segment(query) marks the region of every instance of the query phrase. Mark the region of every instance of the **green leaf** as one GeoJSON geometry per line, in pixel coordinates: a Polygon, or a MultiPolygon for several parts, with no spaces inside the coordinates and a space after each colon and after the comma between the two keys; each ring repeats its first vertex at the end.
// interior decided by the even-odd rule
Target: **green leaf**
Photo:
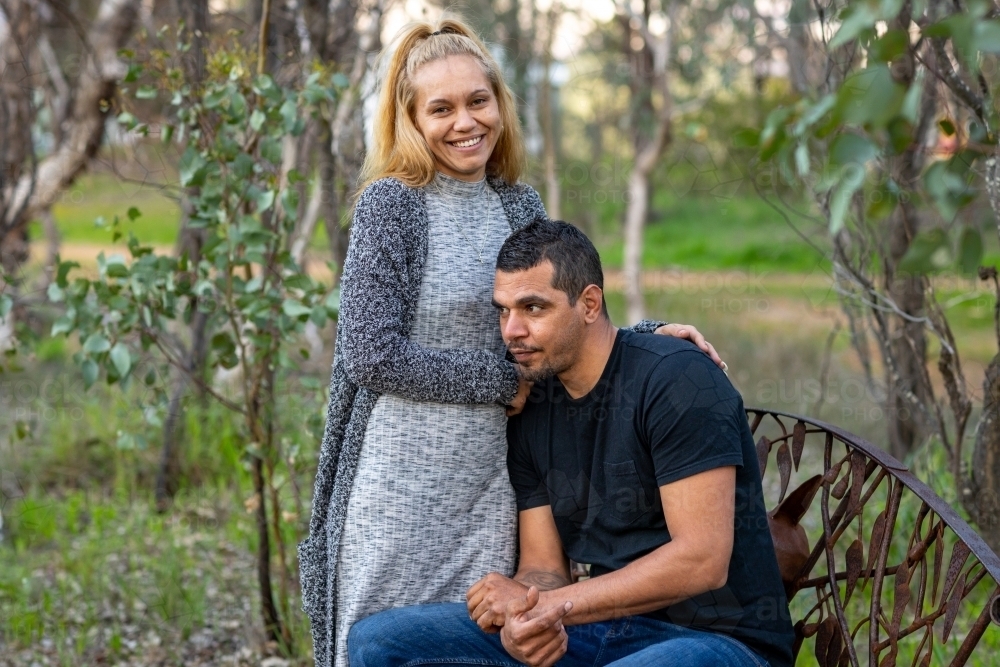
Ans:
{"type": "Polygon", "coordinates": [[[830,149],[830,160],[833,165],[865,164],[878,154],[878,149],[876,145],[866,138],[849,132],[838,135],[834,140],[830,149]]]}
{"type": "Polygon", "coordinates": [[[298,116],[298,111],[296,103],[291,99],[287,99],[282,105],[279,112],[282,118],[285,132],[290,133],[294,130],[298,116]]]}
{"type": "Polygon", "coordinates": [[[138,99],[154,99],[158,96],[158,91],[155,87],[147,85],[140,85],[136,91],[135,96],[138,99]]]}
{"type": "Polygon", "coordinates": [[[837,100],[836,96],[832,94],[828,94],[807,109],[796,123],[793,129],[793,134],[800,136],[806,129],[814,124],[829,112],[835,105],[837,100]]]}
{"type": "Polygon", "coordinates": [[[84,382],[85,388],[88,388],[94,384],[98,376],[99,368],[96,362],[92,359],[87,358],[81,362],[81,370],[84,382]]]}
{"type": "Polygon", "coordinates": [[[5,319],[10,312],[13,305],[13,299],[8,295],[4,294],[0,294],[0,319],[5,319]]]}
{"type": "Polygon", "coordinates": [[[873,62],[890,62],[906,52],[910,44],[908,32],[901,29],[895,29],[888,31],[878,39],[871,43],[868,53],[869,60],[873,62]]]}
{"type": "Polygon", "coordinates": [[[828,48],[832,50],[844,45],[857,37],[863,32],[873,30],[878,17],[873,8],[863,3],[859,2],[845,8],[840,15],[841,25],[837,33],[830,42],[828,48]]]}
{"type": "Polygon", "coordinates": [[[735,148],[755,148],[759,145],[760,137],[760,132],[753,128],[742,128],[734,133],[732,139],[732,146],[735,148]]]}
{"type": "Polygon", "coordinates": [[[299,301],[292,299],[285,299],[282,304],[282,309],[285,314],[293,318],[303,318],[309,315],[313,310],[299,301]]]}
{"type": "Polygon", "coordinates": [[[973,227],[965,227],[962,231],[959,241],[958,252],[958,263],[961,271],[966,274],[975,274],[981,262],[983,255],[983,245],[982,236],[979,230],[973,227]]]}
{"type": "Polygon", "coordinates": [[[127,216],[131,222],[137,219],[142,215],[139,209],[135,207],[130,207],[127,212],[127,216]]]}
{"type": "Polygon", "coordinates": [[[988,53],[1000,53],[1000,21],[991,18],[991,20],[976,21],[974,31],[974,44],[977,51],[988,53]]]}
{"type": "Polygon", "coordinates": [[[290,217],[296,217],[299,200],[299,194],[296,189],[289,187],[281,193],[281,201],[282,207],[286,215],[290,217]]]}
{"type": "Polygon", "coordinates": [[[848,210],[854,194],[863,184],[865,169],[859,165],[852,165],[844,168],[840,181],[835,187],[830,199],[830,234],[835,235],[843,228],[848,210]]]}
{"type": "Polygon", "coordinates": [[[161,135],[160,133],[161,142],[165,144],[169,144],[173,137],[175,130],[175,126],[171,124],[162,124],[161,127],[161,135]]]}
{"type": "Polygon", "coordinates": [[[50,302],[57,303],[63,301],[65,295],[63,289],[60,288],[57,283],[53,282],[49,286],[47,290],[47,296],[50,302]]]}
{"type": "Polygon", "coordinates": [[[67,314],[56,319],[53,324],[49,335],[53,337],[63,334],[68,334],[75,328],[75,318],[67,314]]]}
{"type": "Polygon", "coordinates": [[[72,268],[80,268],[80,263],[73,261],[59,261],[56,278],[56,282],[61,288],[65,288],[68,284],[67,275],[72,268]]]}
{"type": "Polygon", "coordinates": [[[945,267],[950,261],[948,254],[948,239],[944,230],[938,228],[918,235],[912,242],[898,265],[898,270],[906,273],[922,275],[945,267]]]}
{"type": "Polygon", "coordinates": [[[207,163],[205,159],[193,146],[189,146],[184,152],[181,157],[179,165],[179,176],[181,185],[185,187],[197,187],[204,184],[207,171],[207,163]]]}
{"type": "Polygon", "coordinates": [[[259,193],[256,199],[257,212],[262,212],[266,211],[273,205],[275,198],[275,194],[274,190],[268,189],[259,193]]]}
{"type": "Polygon", "coordinates": [[[894,81],[888,67],[883,64],[874,64],[847,79],[838,92],[838,106],[845,122],[862,126],[869,124],[880,128],[885,126],[889,120],[898,114],[906,93],[905,87],[894,81]]]}
{"type": "Polygon", "coordinates": [[[795,156],[796,169],[799,176],[804,176],[808,174],[810,169],[808,148],[807,144],[803,142],[796,147],[795,156]]]}
{"type": "Polygon", "coordinates": [[[126,346],[119,341],[111,348],[109,356],[120,377],[125,377],[128,373],[131,367],[131,359],[130,354],[126,346]]]}
{"type": "Polygon", "coordinates": [[[253,130],[259,132],[266,119],[266,115],[259,109],[255,109],[251,114],[250,119],[250,125],[253,130]]]}
{"type": "Polygon", "coordinates": [[[126,74],[123,78],[123,82],[127,83],[136,81],[143,72],[144,70],[141,65],[134,63],[130,63],[126,74]]]}
{"type": "Polygon", "coordinates": [[[97,354],[105,352],[111,348],[111,344],[104,336],[97,332],[95,332],[88,337],[84,343],[83,350],[89,354],[97,354]]]}

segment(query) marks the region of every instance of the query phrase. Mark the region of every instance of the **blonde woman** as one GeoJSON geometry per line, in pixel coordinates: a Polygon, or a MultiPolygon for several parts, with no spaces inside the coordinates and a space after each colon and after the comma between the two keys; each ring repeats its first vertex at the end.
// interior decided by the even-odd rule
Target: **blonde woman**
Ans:
{"type": "MultiPolygon", "coordinates": [[[[485,45],[463,22],[448,19],[435,26],[422,22],[405,27],[388,50],[375,122],[374,144],[365,161],[342,282],[341,307],[326,427],[317,472],[309,538],[299,546],[304,609],[311,619],[316,665],[347,667],[347,633],[354,622],[388,608],[431,602],[462,602],[469,587],[488,572],[514,573],[517,511],[506,467],[506,414],[522,408],[531,386],[507,359],[491,297],[496,256],[507,235],[546,214],[536,191],[520,181],[526,160],[513,96],[485,45]]],[[[689,337],[720,363],[714,350],[694,328],[643,321],[635,329],[689,337]]]]}

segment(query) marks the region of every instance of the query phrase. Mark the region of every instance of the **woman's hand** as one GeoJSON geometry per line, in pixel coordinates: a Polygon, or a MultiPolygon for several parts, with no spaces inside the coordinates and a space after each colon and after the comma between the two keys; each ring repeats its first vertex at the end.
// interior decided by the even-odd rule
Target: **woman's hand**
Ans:
{"type": "Polygon", "coordinates": [[[724,371],[728,370],[728,366],[720,357],[715,349],[694,326],[674,323],[670,323],[662,326],[655,330],[655,334],[668,335],[688,339],[698,347],[709,355],[712,360],[724,371]]]}
{"type": "Polygon", "coordinates": [[[506,409],[506,415],[509,417],[519,414],[523,409],[526,403],[529,394],[533,386],[533,382],[528,381],[522,377],[519,380],[519,389],[506,409]]]}

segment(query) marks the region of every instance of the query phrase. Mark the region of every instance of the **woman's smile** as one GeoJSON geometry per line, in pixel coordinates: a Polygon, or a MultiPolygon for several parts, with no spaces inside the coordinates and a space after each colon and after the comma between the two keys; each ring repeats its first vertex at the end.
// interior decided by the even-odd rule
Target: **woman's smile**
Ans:
{"type": "Polygon", "coordinates": [[[485,135],[479,135],[472,138],[457,141],[447,142],[452,146],[464,150],[474,148],[478,146],[482,143],[482,140],[485,135]]]}

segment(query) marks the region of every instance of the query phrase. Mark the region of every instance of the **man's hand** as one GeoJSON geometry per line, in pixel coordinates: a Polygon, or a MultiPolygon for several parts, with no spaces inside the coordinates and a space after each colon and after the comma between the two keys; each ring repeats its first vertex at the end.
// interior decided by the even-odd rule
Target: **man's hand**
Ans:
{"type": "Polygon", "coordinates": [[[728,366],[721,358],[715,349],[696,328],[690,325],[671,323],[657,328],[654,333],[688,339],[703,351],[708,354],[714,363],[715,363],[724,371],[728,370],[728,366]]]}
{"type": "Polygon", "coordinates": [[[521,377],[519,380],[519,387],[517,392],[511,402],[506,408],[506,415],[509,417],[519,414],[523,409],[526,403],[528,397],[533,386],[533,383],[521,377]]]}
{"type": "Polygon", "coordinates": [[[529,587],[495,572],[491,572],[471,587],[467,593],[467,606],[471,617],[485,633],[497,633],[505,621],[505,611],[509,603],[517,599],[525,597],[529,587]]]}
{"type": "Polygon", "coordinates": [[[531,667],[550,667],[566,654],[568,646],[568,637],[561,620],[572,608],[572,603],[568,601],[550,608],[538,608],[539,594],[538,589],[533,586],[528,589],[525,596],[514,600],[507,605],[503,627],[500,632],[502,644],[506,650],[514,659],[531,667]]]}

